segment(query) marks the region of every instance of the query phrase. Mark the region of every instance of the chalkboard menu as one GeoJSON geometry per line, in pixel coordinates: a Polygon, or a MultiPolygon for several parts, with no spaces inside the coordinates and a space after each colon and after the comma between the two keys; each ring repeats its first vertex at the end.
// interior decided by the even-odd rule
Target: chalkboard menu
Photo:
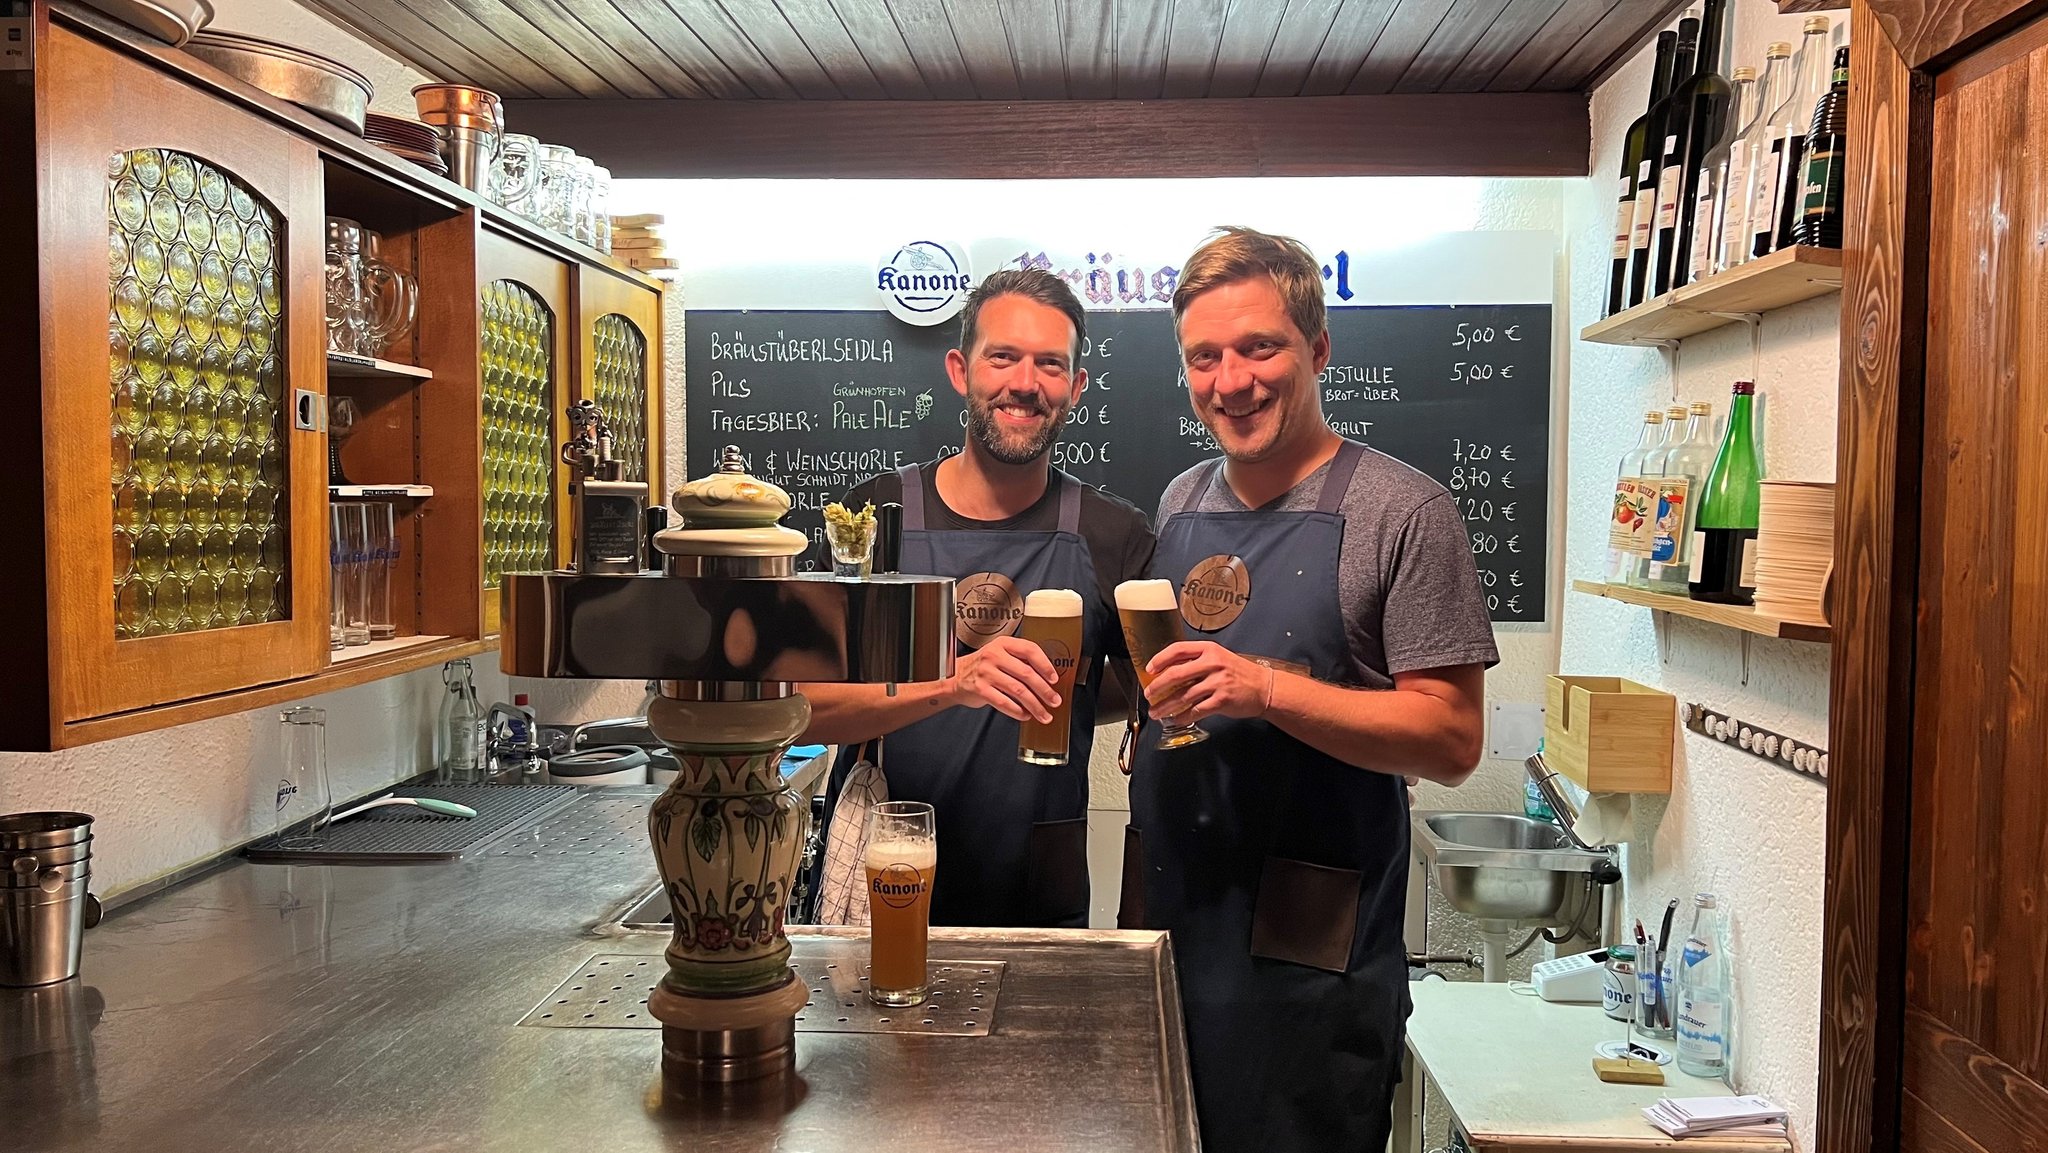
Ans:
{"type": "MultiPolygon", "coordinates": [[[[1466,522],[1494,621],[1541,621],[1544,612],[1552,309],[1547,305],[1332,307],[1329,313],[1333,353],[1321,383],[1325,414],[1336,429],[1429,474],[1450,489],[1466,522]]],[[[714,468],[722,445],[740,446],[754,474],[788,489],[796,503],[788,522],[815,542],[801,567],[830,567],[822,546],[821,508],[873,474],[958,450],[964,437],[965,407],[946,378],[942,359],[957,339],[957,324],[918,329],[879,311],[754,311],[686,312],[687,458],[692,477],[714,468]]],[[[1090,311],[1082,361],[1091,378],[1054,450],[1054,464],[1153,513],[1164,488],[1179,473],[1217,452],[1214,443],[1189,406],[1170,314],[1164,310],[1090,311]]]]}

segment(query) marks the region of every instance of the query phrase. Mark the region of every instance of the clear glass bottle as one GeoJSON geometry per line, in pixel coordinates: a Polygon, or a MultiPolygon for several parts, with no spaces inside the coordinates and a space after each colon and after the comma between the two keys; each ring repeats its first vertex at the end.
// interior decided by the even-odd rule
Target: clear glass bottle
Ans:
{"type": "Polygon", "coordinates": [[[1829,83],[1831,18],[1820,15],[1807,18],[1784,101],[1771,114],[1769,132],[1771,144],[1766,181],[1756,186],[1757,196],[1751,205],[1752,257],[1762,257],[1791,243],[1791,227],[1799,199],[1796,192],[1804,171],[1806,143],[1813,110],[1829,83]]]}
{"type": "Polygon", "coordinates": [[[1753,603],[1755,584],[1755,546],[1758,527],[1761,471],[1753,426],[1754,382],[1737,380],[1734,385],[1728,425],[1703,489],[1694,537],[1689,594],[1695,600],[1746,605],[1753,603]]]}
{"type": "Polygon", "coordinates": [[[1633,562],[1639,551],[1636,542],[1639,535],[1647,536],[1647,517],[1651,512],[1641,479],[1645,458],[1661,441],[1663,413],[1652,409],[1646,415],[1636,444],[1621,458],[1610,519],[1609,554],[1606,578],[1611,583],[1624,583],[1633,562]]]}
{"type": "Polygon", "coordinates": [[[1685,435],[1679,447],[1668,453],[1658,484],[1656,518],[1645,586],[1652,591],[1681,596],[1688,595],[1692,535],[1697,521],[1698,501],[1703,481],[1716,453],[1711,404],[1697,401],[1689,406],[1685,435]]]}
{"type": "Polygon", "coordinates": [[[1676,1014],[1677,1063],[1682,1072],[1698,1077],[1718,1079],[1727,1076],[1729,1047],[1728,1034],[1733,1019],[1729,1011],[1729,972],[1724,952],[1721,914],[1715,895],[1703,892],[1695,897],[1695,913],[1691,930],[1685,942],[1676,974],[1676,1014]]]}
{"type": "Polygon", "coordinates": [[[464,658],[446,662],[443,671],[447,692],[443,699],[437,741],[439,756],[437,764],[439,783],[447,785],[466,785],[478,783],[482,714],[472,679],[473,673],[469,659],[464,658]]]}
{"type": "Polygon", "coordinates": [[[1723,271],[1752,259],[1753,235],[1750,222],[1759,182],[1764,181],[1770,154],[1771,113],[1784,102],[1791,77],[1792,43],[1776,40],[1767,46],[1765,68],[1754,88],[1754,112],[1741,127],[1735,147],[1731,150],[1724,205],[1720,211],[1720,234],[1716,242],[1715,271],[1723,271]]]}
{"type": "Polygon", "coordinates": [[[1734,94],[1731,114],[1723,118],[1723,132],[1707,149],[1695,177],[1694,197],[1691,208],[1693,218],[1689,257],[1689,282],[1719,272],[1721,224],[1731,183],[1738,188],[1742,174],[1736,160],[1741,130],[1755,116],[1756,70],[1747,66],[1734,69],[1731,78],[1734,94]]]}
{"type": "Polygon", "coordinates": [[[1642,494],[1648,507],[1649,541],[1647,545],[1637,540],[1640,550],[1632,558],[1624,582],[1633,587],[1646,588],[1654,546],[1658,495],[1671,458],[1683,446],[1688,431],[1686,407],[1678,405],[1666,409],[1663,414],[1663,438],[1645,457],[1640,477],[1642,494]]]}

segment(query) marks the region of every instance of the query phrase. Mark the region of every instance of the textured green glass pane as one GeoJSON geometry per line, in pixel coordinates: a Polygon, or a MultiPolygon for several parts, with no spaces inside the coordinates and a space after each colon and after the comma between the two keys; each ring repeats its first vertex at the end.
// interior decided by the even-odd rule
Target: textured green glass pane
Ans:
{"type": "Polygon", "coordinates": [[[528,288],[508,279],[486,284],[482,294],[483,333],[481,370],[484,381],[484,586],[499,587],[503,573],[546,569],[554,567],[554,514],[551,483],[553,386],[553,316],[543,301],[528,288]]]}
{"type": "Polygon", "coordinates": [[[235,178],[202,158],[168,150],[142,149],[115,155],[108,163],[111,433],[115,634],[122,639],[282,620],[288,613],[288,551],[270,542],[285,540],[288,510],[280,484],[259,479],[284,476],[282,358],[281,309],[262,305],[281,298],[282,273],[271,238],[280,232],[279,214],[235,178]]]}
{"type": "Polygon", "coordinates": [[[608,420],[614,435],[613,455],[622,465],[622,478],[631,481],[647,480],[648,433],[647,428],[648,385],[646,338],[636,325],[621,314],[608,314],[598,318],[593,327],[594,370],[593,397],[608,420]]]}

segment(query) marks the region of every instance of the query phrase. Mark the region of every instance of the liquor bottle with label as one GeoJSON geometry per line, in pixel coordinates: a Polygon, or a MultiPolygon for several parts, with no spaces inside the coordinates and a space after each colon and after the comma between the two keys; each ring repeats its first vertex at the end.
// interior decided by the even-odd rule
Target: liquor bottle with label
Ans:
{"type": "Polygon", "coordinates": [[[1746,66],[1735,68],[1731,74],[1734,112],[1724,119],[1724,130],[1706,151],[1695,173],[1687,277],[1687,283],[1718,271],[1720,224],[1732,176],[1739,186],[1741,171],[1734,161],[1741,130],[1755,114],[1755,69],[1746,66]]]}
{"type": "Polygon", "coordinates": [[[1647,552],[1650,535],[1649,517],[1653,514],[1652,504],[1642,476],[1646,457],[1662,442],[1663,413],[1657,410],[1646,412],[1637,443],[1621,458],[1611,513],[1609,537],[1609,554],[1606,578],[1610,583],[1625,583],[1639,555],[1647,552]]]}
{"type": "MultiPolygon", "coordinates": [[[[1688,283],[1694,219],[1692,213],[1697,177],[1708,149],[1722,136],[1735,113],[1733,89],[1727,77],[1723,54],[1726,44],[1727,0],[1707,0],[1693,76],[1675,90],[1675,102],[1684,106],[1680,178],[1673,203],[1669,248],[1660,249],[1669,288],[1688,283]]],[[[1666,233],[1660,227],[1660,246],[1666,233]]]]}
{"type": "Polygon", "coordinates": [[[1688,592],[1693,599],[1717,603],[1752,604],[1755,585],[1755,542],[1757,534],[1761,475],[1753,428],[1754,382],[1736,381],[1728,424],[1702,492],[1692,546],[1694,552],[1688,592]]]}
{"type": "Polygon", "coordinates": [[[1724,271],[1752,259],[1753,236],[1750,221],[1758,183],[1763,180],[1770,157],[1770,115],[1784,100],[1791,78],[1792,44],[1778,40],[1767,45],[1765,68],[1754,89],[1755,113],[1743,125],[1731,157],[1724,205],[1719,211],[1721,234],[1717,240],[1716,271],[1724,271]]]}
{"type": "Polygon", "coordinates": [[[1663,436],[1656,447],[1646,454],[1639,481],[1640,489],[1648,508],[1648,545],[1635,554],[1628,569],[1624,582],[1633,587],[1646,588],[1654,546],[1657,509],[1657,496],[1672,457],[1684,444],[1688,429],[1686,406],[1676,405],[1663,410],[1663,436]]]}
{"type": "Polygon", "coordinates": [[[1797,192],[1804,170],[1803,162],[1812,112],[1826,88],[1831,22],[1824,14],[1807,18],[1786,99],[1771,115],[1771,159],[1768,181],[1757,188],[1757,198],[1752,202],[1753,256],[1761,257],[1793,243],[1790,230],[1800,201],[1797,192]]]}
{"type": "Polygon", "coordinates": [[[1795,226],[1795,239],[1798,244],[1840,249],[1842,241],[1844,170],[1848,122],[1849,51],[1846,46],[1836,49],[1830,89],[1816,105],[1811,123],[1800,219],[1795,226]]]}
{"type": "Polygon", "coordinates": [[[1631,124],[1625,134],[1608,296],[1604,315],[1612,315],[1628,307],[1627,290],[1639,185],[1645,180],[1648,161],[1650,110],[1669,92],[1671,64],[1677,39],[1676,32],[1667,31],[1658,33],[1649,96],[1644,113],[1631,124]]]}
{"type": "Polygon", "coordinates": [[[1711,404],[1696,401],[1688,407],[1685,436],[1679,447],[1667,454],[1664,471],[1657,481],[1657,509],[1645,586],[1652,591],[1681,596],[1689,595],[1691,544],[1697,518],[1697,498],[1718,446],[1713,433],[1711,404]]]}
{"type": "MultiPolygon", "coordinates": [[[[1634,306],[1654,295],[1652,266],[1655,247],[1657,204],[1663,181],[1664,157],[1677,147],[1677,141],[1667,135],[1674,93],[1668,91],[1650,107],[1644,166],[1640,167],[1631,243],[1629,305],[1634,306]]],[[[1672,88],[1691,73],[1699,32],[1699,20],[1690,12],[1679,24],[1671,66],[1672,88]]]]}

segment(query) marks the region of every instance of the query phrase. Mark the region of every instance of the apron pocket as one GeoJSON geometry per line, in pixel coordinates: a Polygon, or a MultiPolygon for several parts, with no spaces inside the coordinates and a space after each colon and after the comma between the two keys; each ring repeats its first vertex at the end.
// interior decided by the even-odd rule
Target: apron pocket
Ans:
{"type": "Polygon", "coordinates": [[[1347,971],[1353,947],[1363,873],[1270,856],[1264,862],[1252,922],[1251,955],[1340,973],[1347,971]]]}
{"type": "Polygon", "coordinates": [[[1085,817],[1068,820],[1034,823],[1029,834],[1026,864],[1026,883],[1030,902],[1037,911],[1040,925],[1055,927],[1086,927],[1088,914],[1089,888],[1087,857],[1087,821],[1085,817]]]}
{"type": "Polygon", "coordinates": [[[1137,827],[1127,824],[1122,863],[1120,899],[1117,921],[1118,929],[1146,929],[1144,890],[1144,864],[1141,832],[1137,827]]]}

